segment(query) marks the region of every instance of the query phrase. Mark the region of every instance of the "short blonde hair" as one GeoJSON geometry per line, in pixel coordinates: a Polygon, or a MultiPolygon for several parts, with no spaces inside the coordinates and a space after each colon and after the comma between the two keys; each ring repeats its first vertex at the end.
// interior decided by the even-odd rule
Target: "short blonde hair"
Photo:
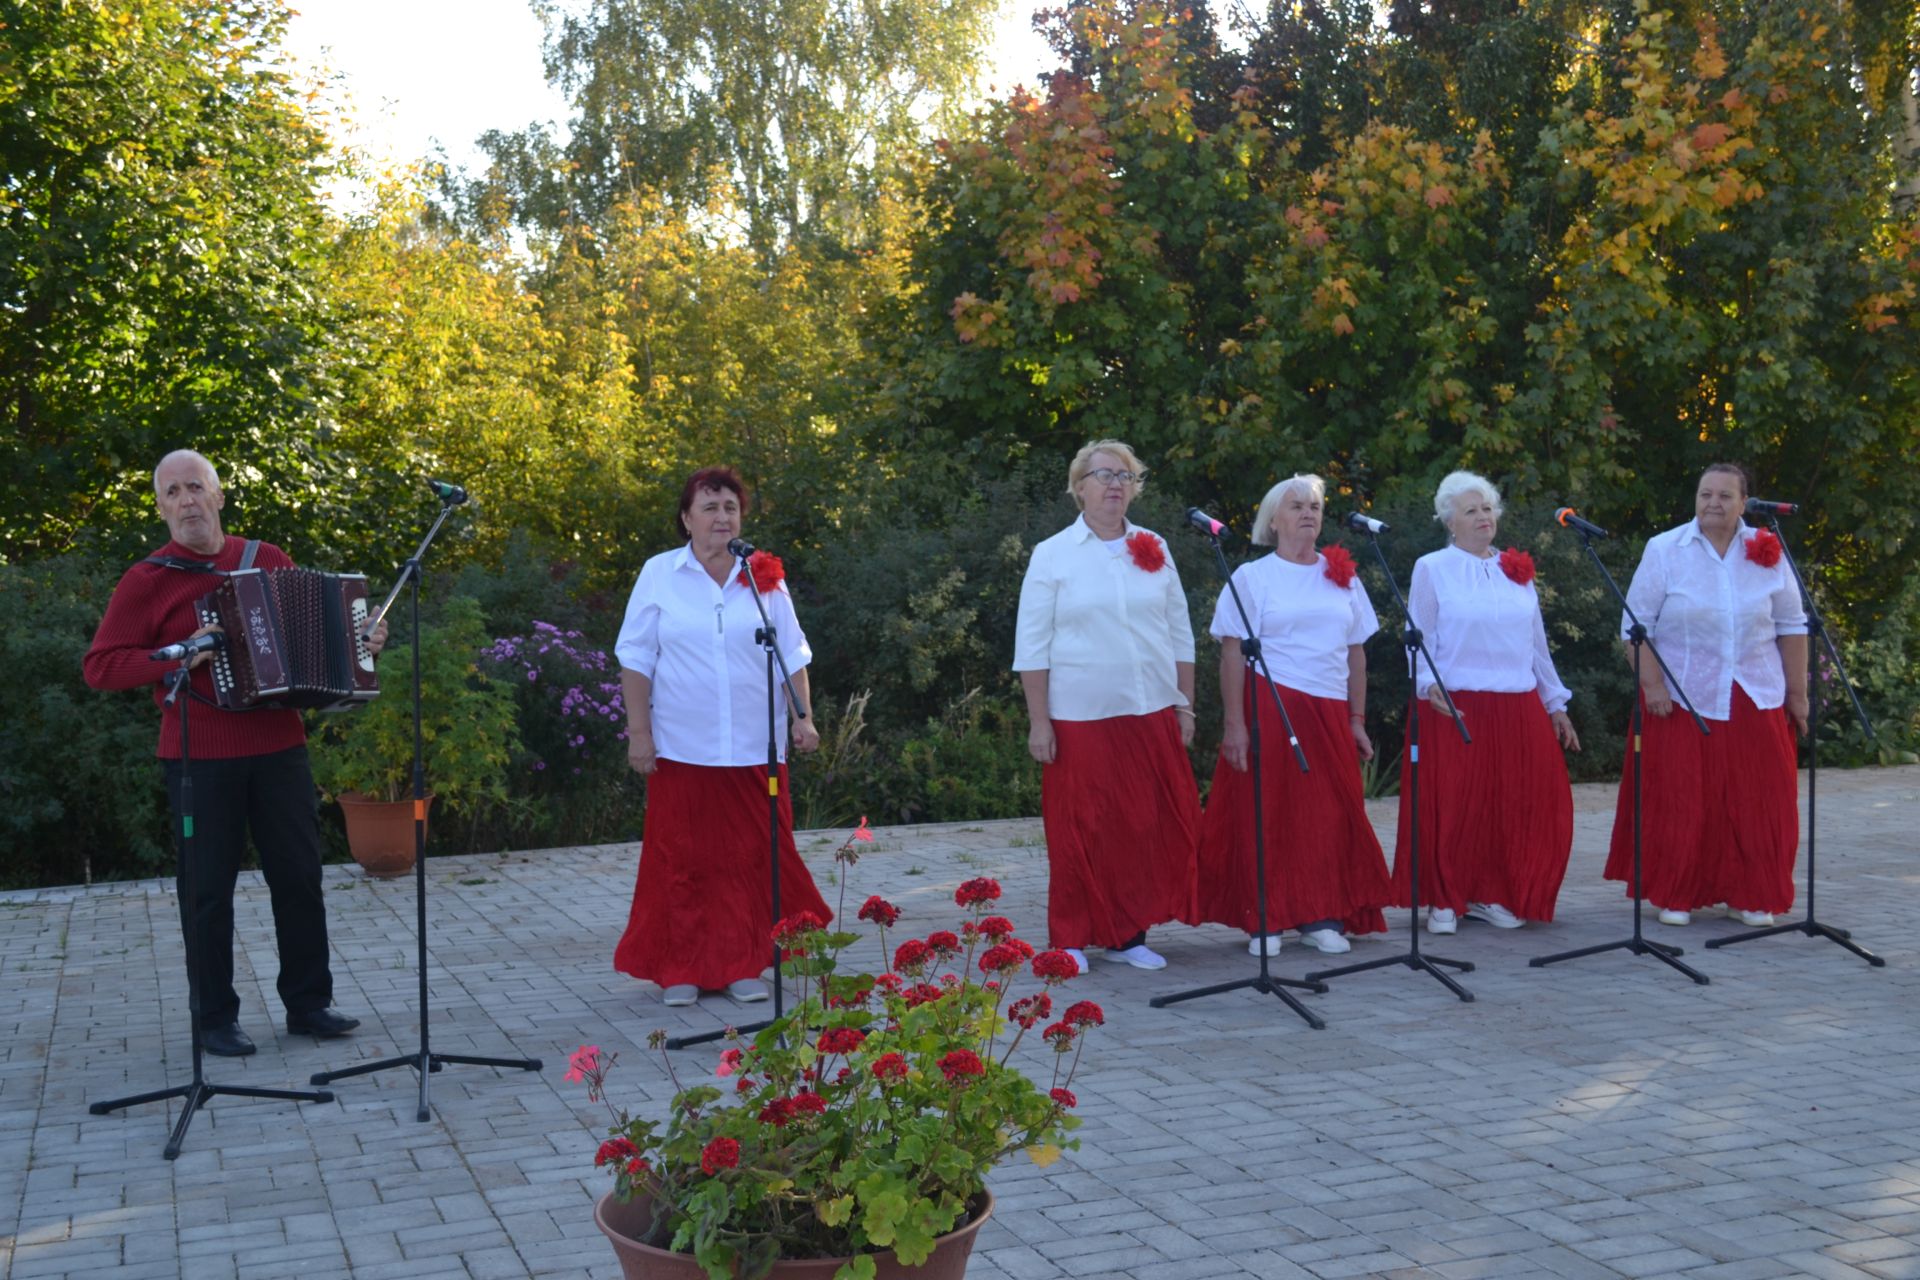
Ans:
{"type": "Polygon", "coordinates": [[[1437,488],[1434,500],[1435,519],[1451,532],[1450,525],[1458,500],[1468,494],[1477,492],[1484,495],[1497,518],[1503,514],[1504,508],[1497,488],[1482,475],[1458,469],[1444,477],[1437,488]]]}
{"type": "Polygon", "coordinates": [[[1325,504],[1325,483],[1318,475],[1301,473],[1295,475],[1274,485],[1263,499],[1257,512],[1250,540],[1255,545],[1276,545],[1272,525],[1287,494],[1294,489],[1304,489],[1311,498],[1325,504]]]}
{"type": "Polygon", "coordinates": [[[1129,498],[1137,498],[1143,489],[1146,470],[1133,450],[1123,442],[1112,438],[1091,441],[1079,450],[1070,463],[1067,490],[1074,498],[1078,506],[1085,506],[1078,492],[1078,486],[1091,469],[1091,457],[1098,452],[1107,452],[1122,459],[1124,469],[1133,472],[1136,478],[1131,487],[1129,498]]]}

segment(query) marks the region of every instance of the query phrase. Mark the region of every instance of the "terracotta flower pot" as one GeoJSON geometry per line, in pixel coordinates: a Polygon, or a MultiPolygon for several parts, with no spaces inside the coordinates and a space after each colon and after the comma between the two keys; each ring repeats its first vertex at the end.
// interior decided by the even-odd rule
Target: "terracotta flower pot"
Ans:
{"type": "MultiPolygon", "coordinates": [[[[413,870],[415,863],[415,842],[413,802],[411,798],[392,802],[376,800],[355,792],[343,792],[337,798],[343,812],[351,854],[369,877],[390,878],[403,875],[413,870]]],[[[428,794],[423,804],[429,810],[434,797],[428,794]]]]}
{"type": "MultiPolygon", "coordinates": [[[[642,1243],[654,1219],[652,1198],[640,1193],[624,1204],[609,1191],[596,1203],[595,1222],[610,1240],[627,1280],[707,1280],[706,1272],[689,1253],[677,1253],[642,1243]]],[[[919,1266],[907,1267],[890,1251],[875,1255],[876,1280],[959,1280],[964,1276],[976,1236],[991,1215],[995,1203],[991,1192],[983,1192],[978,1211],[966,1224],[936,1239],[931,1255],[919,1266]]],[[[772,1280],[830,1280],[847,1258],[781,1260],[773,1264],[772,1280]]]]}

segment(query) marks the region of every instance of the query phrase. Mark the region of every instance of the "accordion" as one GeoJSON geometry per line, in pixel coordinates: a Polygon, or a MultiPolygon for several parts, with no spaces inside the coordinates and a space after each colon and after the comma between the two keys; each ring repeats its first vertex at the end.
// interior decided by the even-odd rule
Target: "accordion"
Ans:
{"type": "Polygon", "coordinates": [[[229,710],[247,710],[261,705],[295,708],[333,708],[369,701],[379,693],[374,659],[360,635],[370,614],[366,576],[358,574],[334,574],[293,568],[240,570],[227,575],[215,590],[197,600],[200,625],[218,625],[224,630],[228,644],[215,652],[210,666],[217,704],[229,710]]]}

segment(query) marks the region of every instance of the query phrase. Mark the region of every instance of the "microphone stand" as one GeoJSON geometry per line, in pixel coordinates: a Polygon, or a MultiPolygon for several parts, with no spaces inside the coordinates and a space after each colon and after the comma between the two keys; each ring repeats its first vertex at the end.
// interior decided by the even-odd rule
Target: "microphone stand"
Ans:
{"type": "Polygon", "coordinates": [[[543,1067],[540,1059],[497,1058],[435,1053],[429,1049],[430,996],[428,982],[426,868],[426,799],[423,748],[420,642],[420,597],[424,555],[455,506],[467,500],[464,491],[454,488],[445,493],[436,487],[442,498],[442,508],[413,555],[403,564],[399,578],[380,608],[364,625],[359,639],[365,642],[385,619],[403,587],[410,590],[412,672],[413,757],[411,771],[414,823],[416,930],[420,1037],[418,1051],[334,1071],[313,1073],[309,1082],[316,1085],[402,1066],[411,1066],[418,1072],[417,1122],[430,1120],[429,1077],[447,1064],[477,1065],[536,1071],[543,1067]]]}
{"type": "MultiPolygon", "coordinates": [[[[775,665],[793,717],[802,720],[809,716],[795,694],[789,672],[777,644],[777,633],[769,618],[747,553],[737,557],[762,624],[755,630],[755,640],[763,648],[766,659],[767,717],[768,733],[767,756],[767,778],[770,892],[774,924],[782,918],[779,864],[779,748],[777,727],[775,665]]],[[[773,1017],[731,1029],[743,1035],[763,1030],[784,1017],[783,964],[780,945],[773,944],[773,1017]]],[[[724,1038],[730,1029],[724,1027],[718,1030],[668,1038],[665,1043],[668,1049],[680,1049],[724,1038]]]]}
{"type": "Polygon", "coordinates": [[[1872,967],[1885,967],[1885,960],[1851,941],[1851,931],[1819,922],[1815,916],[1818,748],[1823,686],[1818,647],[1823,643],[1834,663],[1841,685],[1849,695],[1855,715],[1870,739],[1875,737],[1871,723],[1853,687],[1823,617],[1781,531],[1778,516],[1769,515],[1769,523],[1798,586],[1808,618],[1810,636],[1819,641],[1809,647],[1810,689],[1808,824],[1806,876],[1806,918],[1709,940],[1705,945],[1713,949],[1757,938],[1795,932],[1811,937],[1824,937],[1867,961],[1872,967]]]}
{"type": "Polygon", "coordinates": [[[1685,952],[1678,946],[1645,940],[1642,933],[1643,807],[1643,696],[1640,690],[1643,648],[1652,652],[1673,694],[1679,698],[1705,737],[1710,732],[1661,655],[1592,545],[1592,537],[1583,529],[1577,529],[1586,552],[1628,618],[1635,682],[1635,698],[1631,715],[1631,732],[1633,803],[1633,928],[1630,938],[1530,959],[1531,968],[1616,950],[1625,950],[1635,955],[1651,955],[1702,985],[1708,985],[1710,979],[1675,958],[1685,952]]]}
{"type": "Polygon", "coordinates": [[[164,678],[169,690],[163,705],[180,707],[181,768],[177,802],[180,827],[178,849],[179,907],[185,947],[188,955],[188,1003],[191,1026],[192,1079],[188,1083],[90,1105],[89,1114],[100,1115],[132,1106],[175,1098],[185,1098],[185,1104],[162,1151],[165,1159],[174,1161],[179,1155],[188,1129],[198,1109],[219,1095],[325,1102],[333,1100],[331,1091],[284,1090],[216,1084],[206,1081],[204,1073],[199,976],[207,973],[206,941],[203,931],[194,926],[193,912],[200,890],[201,870],[194,852],[195,833],[188,711],[191,700],[189,681],[193,655],[188,655],[164,678]]]}
{"type": "Polygon", "coordinates": [[[1219,532],[1207,532],[1218,569],[1235,604],[1247,638],[1242,641],[1250,718],[1250,761],[1253,802],[1253,853],[1256,876],[1258,943],[1258,973],[1253,977],[1149,999],[1150,1007],[1157,1008],[1217,994],[1243,989],[1276,996],[1314,1029],[1325,1029],[1325,1023],[1285,988],[1291,987],[1323,994],[1328,990],[1323,982],[1275,977],[1271,974],[1267,943],[1270,934],[1267,909],[1267,885],[1262,784],[1263,778],[1258,694],[1252,692],[1256,677],[1274,701],[1300,772],[1306,774],[1309,767],[1288,713],[1267,669],[1259,640],[1245,610],[1224,555],[1219,532]]]}
{"type": "Polygon", "coordinates": [[[1446,966],[1462,972],[1472,972],[1473,963],[1433,956],[1423,956],[1420,950],[1419,889],[1420,844],[1419,777],[1419,700],[1417,692],[1417,660],[1423,657],[1447,701],[1449,712],[1464,743],[1473,741],[1424,643],[1422,632],[1415,626],[1410,610],[1380,547],[1377,533],[1368,529],[1369,542],[1405,619],[1402,640],[1406,653],[1409,688],[1408,714],[1409,770],[1409,799],[1413,817],[1409,846],[1410,900],[1410,949],[1405,953],[1308,973],[1310,979],[1323,980],[1395,965],[1427,973],[1465,1002],[1474,1002],[1474,995],[1436,966],[1446,966]]]}

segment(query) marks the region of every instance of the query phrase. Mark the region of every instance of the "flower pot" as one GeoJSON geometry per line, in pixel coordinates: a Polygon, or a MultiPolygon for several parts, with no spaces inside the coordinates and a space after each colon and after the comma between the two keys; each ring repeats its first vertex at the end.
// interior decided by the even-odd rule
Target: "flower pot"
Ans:
{"type": "MultiPolygon", "coordinates": [[[[390,802],[373,799],[356,792],[344,792],[337,796],[345,821],[350,852],[369,877],[390,878],[406,874],[415,867],[414,803],[411,798],[390,802]]],[[[430,808],[434,796],[428,795],[423,802],[423,808],[430,808]]]]}
{"type": "MultiPolygon", "coordinates": [[[[654,1219],[652,1198],[639,1192],[624,1204],[610,1191],[596,1203],[595,1220],[614,1248],[626,1280],[707,1280],[707,1274],[690,1253],[678,1253],[642,1243],[654,1219]]],[[[931,1255],[919,1266],[910,1267],[901,1263],[892,1251],[876,1254],[876,1280],[959,1280],[964,1276],[976,1236],[993,1211],[994,1199],[990,1192],[983,1192],[976,1212],[966,1224],[936,1239],[931,1255]]],[[[780,1260],[771,1271],[772,1280],[829,1280],[848,1259],[842,1258],[780,1260]]]]}

